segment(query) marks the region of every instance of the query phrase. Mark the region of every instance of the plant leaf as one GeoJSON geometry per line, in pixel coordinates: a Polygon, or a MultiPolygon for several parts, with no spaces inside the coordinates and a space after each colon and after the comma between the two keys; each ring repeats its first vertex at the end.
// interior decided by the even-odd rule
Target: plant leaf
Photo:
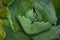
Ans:
{"type": "Polygon", "coordinates": [[[32,34],[36,34],[45,30],[49,28],[50,26],[51,28],[51,23],[50,25],[47,21],[47,23],[41,22],[35,22],[32,24],[31,25],[32,21],[30,19],[23,17],[25,16],[21,17],[19,14],[17,17],[22,26],[22,27],[27,34],[31,35],[32,34]]]}
{"type": "Polygon", "coordinates": [[[34,36],[33,35],[33,40],[49,40],[57,38],[59,38],[60,31],[59,27],[60,29],[60,26],[54,26],[50,28],[50,31],[41,33],[41,34],[34,36]]]}
{"type": "Polygon", "coordinates": [[[50,22],[52,24],[56,24],[57,20],[54,8],[51,2],[52,1],[46,1],[42,0],[44,1],[40,0],[42,1],[37,1],[33,2],[33,4],[36,10],[39,11],[41,15],[42,15],[45,20],[46,21],[50,22]],[[37,8],[37,6],[38,6],[38,7],[37,8]]]}
{"type": "Polygon", "coordinates": [[[31,5],[32,7],[30,0],[29,1],[25,0],[24,1],[20,0],[14,0],[14,2],[9,6],[10,14],[11,17],[10,18],[11,24],[12,22],[13,28],[14,30],[12,31],[16,32],[21,30],[21,25],[19,25],[19,23],[17,19],[16,18],[17,15],[21,15],[21,16],[25,14],[25,10],[26,12],[27,10],[32,8],[31,5]],[[24,5],[23,6],[23,4],[24,4],[24,5]]]}

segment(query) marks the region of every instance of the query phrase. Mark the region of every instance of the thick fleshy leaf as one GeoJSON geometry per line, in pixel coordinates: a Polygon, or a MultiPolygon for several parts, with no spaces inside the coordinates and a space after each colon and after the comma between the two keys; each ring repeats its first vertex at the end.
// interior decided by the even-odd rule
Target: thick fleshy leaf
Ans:
{"type": "Polygon", "coordinates": [[[33,12],[33,10],[29,10],[25,13],[25,17],[29,18],[30,19],[32,20],[33,23],[34,21],[43,21],[42,15],[36,10],[36,13],[33,12]],[[37,13],[37,14],[36,14],[37,13]]]}
{"type": "Polygon", "coordinates": [[[18,40],[31,40],[31,38],[32,37],[28,36],[22,32],[18,32],[15,34],[15,38],[18,40]]]}
{"type": "Polygon", "coordinates": [[[50,31],[49,32],[44,32],[40,34],[35,36],[33,36],[33,40],[51,40],[54,39],[56,40],[59,39],[59,34],[60,34],[60,26],[54,26],[50,28],[50,31]],[[56,39],[55,38],[56,38],[56,39]]]}
{"type": "Polygon", "coordinates": [[[11,25],[5,25],[4,23],[3,27],[6,33],[6,38],[5,36],[4,40],[16,40],[16,38],[14,38],[14,35],[12,30],[10,26],[11,25]]]}
{"type": "Polygon", "coordinates": [[[22,27],[26,33],[31,34],[32,32],[31,25],[32,21],[31,20],[24,17],[25,16],[21,17],[20,15],[16,17],[18,18],[18,19],[22,26],[22,27]]]}
{"type": "Polygon", "coordinates": [[[37,1],[33,2],[33,4],[36,10],[39,11],[45,20],[50,22],[52,24],[56,24],[57,19],[56,16],[54,8],[51,2],[52,1],[49,1],[45,0],[47,1],[42,0],[41,1],[37,1]],[[38,7],[37,8],[37,6],[38,6],[38,7]],[[49,17],[48,18],[48,16],[49,16],[49,17]]]}
{"type": "Polygon", "coordinates": [[[6,35],[5,40],[29,40],[27,39],[31,40],[32,39],[23,32],[24,31],[19,31],[15,33],[13,31],[11,28],[9,23],[8,20],[6,20],[7,24],[6,26],[4,23],[3,27],[6,33],[6,35]]]}
{"type": "Polygon", "coordinates": [[[9,7],[10,13],[10,17],[9,17],[11,22],[13,26],[14,32],[16,32],[20,30],[21,30],[21,28],[19,24],[18,25],[18,20],[16,18],[17,15],[21,15],[25,14],[26,11],[32,8],[31,1],[29,0],[23,0],[25,1],[19,0],[14,0],[14,1],[9,7]]]}
{"type": "MultiPolygon", "coordinates": [[[[59,39],[60,40],[59,38],[60,36],[60,26],[56,26],[58,27],[54,26],[53,25],[53,28],[51,24],[55,24],[57,20],[54,8],[52,5],[51,0],[0,0],[0,25],[1,23],[0,27],[1,25],[0,30],[0,40],[58,40],[59,39]],[[37,35],[32,35],[35,34],[37,35]]],[[[58,13],[58,10],[57,11],[58,13]]]]}
{"type": "Polygon", "coordinates": [[[39,35],[33,37],[33,40],[50,40],[58,37],[56,34],[48,32],[49,33],[43,33],[39,35]]]}
{"type": "Polygon", "coordinates": [[[36,12],[38,16],[37,19],[38,17],[38,21],[43,21],[44,20],[45,21],[42,16],[40,12],[37,10],[36,11],[36,12]]]}
{"type": "MultiPolygon", "coordinates": [[[[18,14],[22,15],[27,11],[31,9],[32,9],[32,5],[31,0],[22,0],[24,1],[20,0],[14,0],[14,1],[9,7],[11,14],[19,15],[18,14]]],[[[14,16],[15,15],[13,15],[13,16],[14,16]]]]}
{"type": "Polygon", "coordinates": [[[25,13],[25,17],[26,17],[32,20],[33,22],[37,20],[36,19],[35,17],[37,17],[33,14],[36,14],[32,11],[34,10],[29,10],[25,13]]]}
{"type": "Polygon", "coordinates": [[[33,23],[31,28],[34,33],[36,33],[36,34],[40,32],[40,33],[50,28],[51,26],[52,25],[48,23],[50,22],[46,22],[46,24],[43,20],[42,22],[35,22],[33,23]]]}
{"type": "Polygon", "coordinates": [[[6,38],[5,36],[4,40],[16,40],[15,36],[14,38],[14,33],[9,22],[9,20],[5,20],[4,23],[6,24],[3,24],[3,27],[5,31],[6,35],[6,38]]]}
{"type": "Polygon", "coordinates": [[[32,21],[31,20],[23,16],[22,18],[19,14],[17,17],[19,21],[22,26],[22,27],[27,34],[31,35],[32,34],[36,34],[41,32],[49,28],[50,26],[51,28],[51,23],[50,25],[47,21],[45,24],[42,20],[42,22],[35,22],[32,24],[31,25],[32,21]]]}

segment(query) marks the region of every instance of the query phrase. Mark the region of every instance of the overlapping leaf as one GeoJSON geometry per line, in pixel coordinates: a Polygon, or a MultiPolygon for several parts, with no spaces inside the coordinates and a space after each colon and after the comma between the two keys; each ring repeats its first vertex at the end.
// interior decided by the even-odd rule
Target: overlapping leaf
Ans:
{"type": "Polygon", "coordinates": [[[25,32],[19,31],[15,33],[13,32],[12,28],[11,28],[9,23],[7,19],[6,21],[8,25],[5,25],[6,23],[3,25],[3,27],[6,33],[6,37],[3,39],[8,40],[29,40],[27,39],[31,40],[31,38],[24,33],[25,32]]]}
{"type": "Polygon", "coordinates": [[[38,35],[34,36],[33,35],[33,40],[52,40],[52,39],[59,40],[60,28],[59,30],[60,26],[55,27],[57,26],[55,26],[50,28],[52,29],[48,32],[44,32],[38,35]],[[56,38],[57,39],[55,39],[55,38],[56,38]]]}
{"type": "Polygon", "coordinates": [[[51,2],[51,1],[44,0],[46,1],[41,0],[39,3],[39,1],[35,2],[37,1],[33,2],[33,4],[34,6],[37,11],[39,11],[41,15],[42,15],[45,20],[46,21],[50,22],[52,24],[56,24],[57,19],[56,16],[55,11],[51,2]],[[38,7],[37,8],[37,6],[38,6],[38,7]],[[48,16],[49,16],[49,17],[48,18],[48,16]]]}
{"type": "Polygon", "coordinates": [[[49,24],[49,22],[44,23],[43,21],[41,22],[35,22],[32,24],[31,25],[32,21],[30,19],[26,18],[23,16],[24,17],[18,16],[17,17],[18,19],[22,26],[22,27],[27,34],[31,35],[32,34],[36,34],[45,30],[49,28],[50,26],[51,28],[51,24],[49,24]]]}
{"type": "Polygon", "coordinates": [[[14,0],[14,2],[9,6],[10,14],[11,12],[10,16],[11,14],[11,19],[14,30],[14,32],[16,32],[20,30],[20,25],[18,24],[18,20],[16,18],[17,15],[23,15],[25,12],[26,11],[29,9],[33,8],[32,7],[30,0],[29,1],[25,0],[21,1],[23,0],[14,0]],[[23,6],[23,4],[24,4],[24,5],[23,6]]]}
{"type": "Polygon", "coordinates": [[[0,40],[58,40],[59,38],[60,32],[60,28],[59,30],[60,26],[56,27],[57,26],[51,27],[51,24],[55,24],[57,20],[56,16],[55,11],[51,2],[51,0],[3,0],[1,1],[0,2],[1,2],[0,5],[0,25],[1,23],[0,27],[1,25],[0,30],[0,40]],[[6,6],[7,4],[8,6],[9,7],[6,6]],[[6,35],[4,33],[5,31],[6,35]],[[35,34],[37,35],[32,35],[35,34]],[[34,10],[33,8],[34,6],[34,10]],[[4,23],[5,21],[5,25],[4,23]],[[2,25],[3,23],[3,27],[2,25]],[[9,19],[6,19],[7,18],[9,19]],[[50,30],[47,30],[48,29],[50,30]],[[55,39],[56,38],[58,39],[55,39]]]}
{"type": "Polygon", "coordinates": [[[34,14],[33,10],[29,10],[25,13],[25,17],[26,17],[32,20],[33,22],[37,20],[36,19],[34,15],[35,13],[34,14]]]}

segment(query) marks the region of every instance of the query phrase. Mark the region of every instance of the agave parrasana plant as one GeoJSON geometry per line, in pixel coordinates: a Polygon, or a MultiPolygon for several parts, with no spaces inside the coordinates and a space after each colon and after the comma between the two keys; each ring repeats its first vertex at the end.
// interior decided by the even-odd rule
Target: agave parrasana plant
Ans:
{"type": "Polygon", "coordinates": [[[0,40],[60,40],[59,36],[60,38],[60,26],[55,26],[59,23],[57,23],[57,18],[55,10],[53,4],[54,4],[54,0],[52,5],[52,1],[50,0],[0,0],[0,40]]]}

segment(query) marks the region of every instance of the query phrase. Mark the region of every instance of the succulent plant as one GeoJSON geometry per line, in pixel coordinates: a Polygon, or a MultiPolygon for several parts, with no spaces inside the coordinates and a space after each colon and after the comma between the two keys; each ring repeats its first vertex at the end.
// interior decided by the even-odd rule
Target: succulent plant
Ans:
{"type": "Polygon", "coordinates": [[[59,7],[55,5],[59,3],[54,4],[56,3],[54,2],[59,2],[55,0],[0,0],[0,40],[60,40],[60,25],[56,25],[60,23],[58,23],[59,19],[59,16],[55,15],[58,14],[57,9],[58,11],[57,7],[59,7]]]}

